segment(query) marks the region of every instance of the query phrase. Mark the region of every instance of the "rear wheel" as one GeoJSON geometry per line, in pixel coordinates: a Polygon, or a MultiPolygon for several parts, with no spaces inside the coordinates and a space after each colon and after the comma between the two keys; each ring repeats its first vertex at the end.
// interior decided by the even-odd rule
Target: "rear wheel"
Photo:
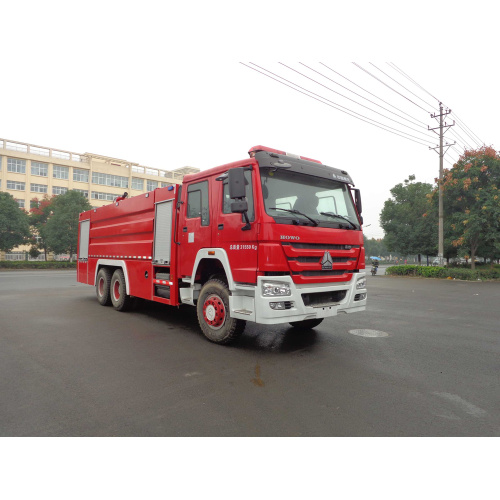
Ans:
{"type": "Polygon", "coordinates": [[[197,304],[197,314],[200,327],[206,338],[212,342],[219,344],[227,344],[233,341],[242,334],[246,325],[246,321],[233,318],[229,316],[229,290],[227,284],[218,279],[211,279],[205,283],[201,290],[197,304]]]}
{"type": "Polygon", "coordinates": [[[295,328],[308,329],[312,329],[319,325],[323,320],[323,318],[318,318],[320,319],[312,319],[295,322],[290,322],[290,325],[295,328]]]}
{"type": "Polygon", "coordinates": [[[126,285],[123,271],[120,269],[116,269],[111,279],[110,290],[111,301],[114,308],[119,311],[125,311],[129,310],[132,306],[134,301],[131,296],[126,294],[126,285]]]}
{"type": "Polygon", "coordinates": [[[97,274],[96,285],[96,294],[98,302],[103,306],[107,306],[111,305],[110,285],[111,279],[111,273],[109,269],[105,268],[101,268],[97,274]]]}

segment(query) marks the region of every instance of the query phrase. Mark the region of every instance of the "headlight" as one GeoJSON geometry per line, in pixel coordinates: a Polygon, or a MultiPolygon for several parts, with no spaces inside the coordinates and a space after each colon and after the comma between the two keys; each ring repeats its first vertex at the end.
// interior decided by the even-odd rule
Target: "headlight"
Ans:
{"type": "Polygon", "coordinates": [[[363,278],[359,278],[356,284],[356,289],[362,289],[366,288],[366,277],[361,277],[363,278]]]}
{"type": "Polygon", "coordinates": [[[262,292],[263,296],[290,296],[291,292],[289,284],[285,283],[278,283],[264,282],[262,285],[262,292]]]}

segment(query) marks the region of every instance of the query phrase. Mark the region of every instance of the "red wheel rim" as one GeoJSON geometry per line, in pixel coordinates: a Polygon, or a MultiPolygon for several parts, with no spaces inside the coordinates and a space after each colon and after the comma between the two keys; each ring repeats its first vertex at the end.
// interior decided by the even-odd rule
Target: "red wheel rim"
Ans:
{"type": "Polygon", "coordinates": [[[113,291],[115,301],[118,301],[120,298],[120,284],[119,280],[117,280],[114,282],[113,291]]]}
{"type": "Polygon", "coordinates": [[[205,321],[207,325],[214,329],[219,329],[223,326],[225,319],[226,313],[224,304],[222,300],[219,296],[215,295],[211,295],[207,297],[203,305],[203,316],[205,321]]]}
{"type": "Polygon", "coordinates": [[[99,289],[99,295],[102,296],[103,296],[104,292],[104,279],[102,278],[100,278],[99,282],[99,286],[98,291],[99,289]]]}

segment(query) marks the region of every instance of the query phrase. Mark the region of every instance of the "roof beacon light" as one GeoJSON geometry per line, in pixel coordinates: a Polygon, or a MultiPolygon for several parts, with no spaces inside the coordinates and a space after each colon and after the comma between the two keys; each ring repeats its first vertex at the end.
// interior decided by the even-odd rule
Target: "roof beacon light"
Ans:
{"type": "Polygon", "coordinates": [[[251,157],[255,156],[255,153],[261,151],[265,151],[270,153],[274,153],[287,156],[293,158],[300,159],[317,163],[321,164],[321,162],[317,160],[302,156],[271,148],[260,145],[251,148],[248,152],[251,157]]]}

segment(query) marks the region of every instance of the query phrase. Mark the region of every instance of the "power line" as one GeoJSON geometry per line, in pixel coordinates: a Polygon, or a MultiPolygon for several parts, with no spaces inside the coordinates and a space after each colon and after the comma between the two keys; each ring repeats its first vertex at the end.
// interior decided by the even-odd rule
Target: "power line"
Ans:
{"type": "Polygon", "coordinates": [[[409,101],[413,104],[421,109],[427,113],[428,113],[428,110],[427,110],[399,92],[390,86],[374,75],[367,70],[363,68],[358,64],[356,63],[352,63],[357,67],[371,76],[387,87],[403,97],[409,101]]]}
{"type": "MultiPolygon", "coordinates": [[[[318,97],[313,97],[313,95],[311,95],[287,84],[273,77],[246,64],[242,62],[239,63],[269,78],[298,92],[319,102],[351,116],[367,123],[388,132],[406,139],[424,146],[428,145],[420,141],[423,139],[416,138],[417,140],[411,139],[402,134],[410,135],[410,137],[415,137],[402,131],[398,131],[399,133],[388,130],[389,127],[393,130],[398,130],[393,128],[386,125],[382,124],[383,126],[376,125],[375,123],[379,123],[374,120],[367,117],[361,118],[360,118],[351,113],[353,113],[358,114],[356,115],[365,116],[350,110],[348,110],[353,112],[344,111],[344,110],[339,108],[340,105],[335,105],[329,104],[323,101],[326,100],[330,102],[333,102],[320,96],[322,98],[321,99],[316,98],[318,97]],[[370,121],[367,120],[372,120],[370,121]],[[371,122],[376,122],[374,123],[371,122]]],[[[347,110],[348,108],[343,107],[347,110]]],[[[312,91],[311,94],[313,94],[312,91]]]]}
{"type": "MultiPolygon", "coordinates": [[[[293,68],[290,67],[285,64],[280,62],[280,64],[291,70],[321,86],[360,106],[398,124],[406,127],[423,135],[427,137],[433,137],[420,131],[385,115],[346,96],[317,81],[293,68]]],[[[388,125],[382,124],[386,127],[388,125]]],[[[340,104],[334,103],[338,105],[340,104]]]]}
{"type": "MultiPolygon", "coordinates": [[[[439,101],[439,100],[424,88],[421,85],[399,68],[393,63],[386,63],[393,67],[404,76],[421,89],[435,99],[439,101]]],[[[467,133],[464,127],[472,134],[476,137],[479,142],[479,146],[480,145],[485,143],[465,124],[453,111],[453,115],[457,122],[457,126],[463,129],[467,133]]],[[[472,139],[477,143],[476,139],[474,139],[470,134],[466,134],[472,139]]]]}
{"type": "Polygon", "coordinates": [[[408,89],[399,82],[386,73],[382,70],[372,63],[369,63],[377,69],[382,73],[399,85],[416,97],[426,104],[432,108],[436,109],[436,106],[428,103],[423,99],[408,89]]]}
{"type": "Polygon", "coordinates": [[[388,63],[386,64],[391,65],[399,72],[413,83],[420,88],[425,92],[435,99],[436,101],[440,102],[440,100],[434,96],[425,89],[413,79],[402,70],[395,65],[394,63],[388,63]]]}
{"type": "MultiPolygon", "coordinates": [[[[339,86],[354,94],[381,108],[386,111],[395,115],[404,120],[406,120],[415,125],[427,129],[423,125],[419,125],[413,121],[390,110],[368,98],[358,93],[339,83],[320,72],[312,68],[301,62],[299,63],[307,68],[339,86]]],[[[327,65],[323,65],[329,69],[332,69],[325,66],[327,65]]]]}
{"type": "Polygon", "coordinates": [[[421,121],[409,114],[403,111],[397,107],[389,103],[388,102],[362,87],[333,69],[323,63],[318,63],[324,66],[331,71],[335,73],[348,81],[354,85],[359,88],[390,106],[404,114],[411,117],[414,120],[424,125],[424,126],[428,125],[425,122],[421,121]]]}
{"type": "MultiPolygon", "coordinates": [[[[452,112],[453,115],[457,122],[459,127],[461,128],[465,128],[464,127],[469,130],[472,135],[476,136],[476,137],[479,142],[479,146],[480,145],[484,144],[484,141],[483,141],[461,120],[459,118],[456,114],[457,113],[452,112]],[[460,127],[460,123],[464,126],[462,127],[461,125],[460,127]]],[[[469,136],[472,138],[470,135],[469,136]]]]}

